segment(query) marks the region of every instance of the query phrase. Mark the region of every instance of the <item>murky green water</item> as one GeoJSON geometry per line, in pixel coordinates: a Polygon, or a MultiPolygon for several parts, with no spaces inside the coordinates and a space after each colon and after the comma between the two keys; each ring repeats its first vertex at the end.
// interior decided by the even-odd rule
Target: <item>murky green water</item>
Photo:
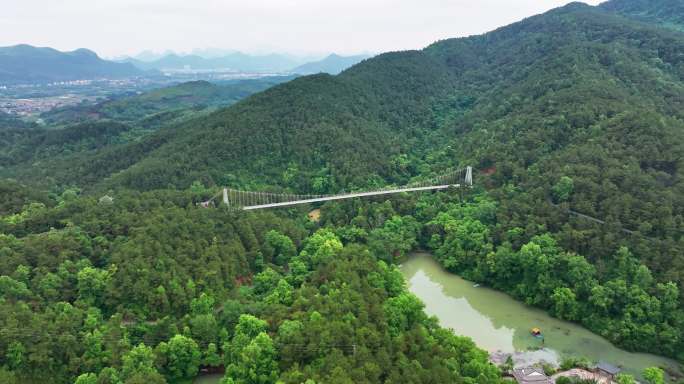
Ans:
{"type": "Polygon", "coordinates": [[[594,361],[603,360],[622,367],[630,373],[637,373],[650,366],[670,367],[676,371],[678,366],[675,361],[654,355],[628,352],[615,347],[605,339],[577,325],[553,318],[540,310],[529,307],[500,292],[481,287],[474,287],[472,283],[446,271],[428,254],[420,253],[412,255],[401,267],[410,290],[425,303],[427,314],[436,316],[444,327],[451,328],[458,334],[470,337],[482,348],[491,352],[498,351],[515,353],[515,365],[525,365],[542,359],[548,362],[557,362],[565,355],[584,356],[594,361]],[[545,337],[545,344],[530,335],[531,327],[540,327],[545,337]]]}

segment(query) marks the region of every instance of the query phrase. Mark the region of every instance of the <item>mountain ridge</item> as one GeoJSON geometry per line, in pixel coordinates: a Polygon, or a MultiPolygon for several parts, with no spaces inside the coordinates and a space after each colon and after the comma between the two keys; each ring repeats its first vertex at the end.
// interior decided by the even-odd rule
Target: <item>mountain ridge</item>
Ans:
{"type": "Polygon", "coordinates": [[[236,52],[222,56],[207,58],[194,54],[185,55],[181,54],[171,53],[152,61],[143,61],[130,58],[124,60],[124,62],[128,62],[143,70],[182,70],[186,69],[201,70],[230,70],[246,72],[284,72],[298,65],[297,61],[287,56],[278,54],[260,55],[252,56],[240,52],[236,52]]]}
{"type": "Polygon", "coordinates": [[[373,56],[370,55],[363,55],[343,56],[333,53],[318,61],[310,62],[301,65],[291,70],[291,72],[305,75],[319,73],[327,73],[335,75],[356,64],[373,56]]]}
{"type": "Polygon", "coordinates": [[[149,61],[145,61],[132,58],[123,59],[122,62],[128,62],[143,70],[230,70],[248,72],[283,72],[301,74],[309,74],[324,73],[337,74],[355,64],[372,56],[364,55],[341,56],[333,53],[319,60],[302,62],[301,59],[282,54],[250,55],[235,51],[224,55],[207,57],[196,54],[186,54],[168,53],[149,61]]]}
{"type": "Polygon", "coordinates": [[[111,78],[120,78],[140,76],[145,73],[130,64],[112,62],[101,59],[95,52],[83,48],[68,52],[62,52],[52,48],[42,47],[36,47],[26,44],[5,47],[0,47],[0,83],[7,84],[38,82],[64,81],[90,79],[106,77],[111,78]]]}

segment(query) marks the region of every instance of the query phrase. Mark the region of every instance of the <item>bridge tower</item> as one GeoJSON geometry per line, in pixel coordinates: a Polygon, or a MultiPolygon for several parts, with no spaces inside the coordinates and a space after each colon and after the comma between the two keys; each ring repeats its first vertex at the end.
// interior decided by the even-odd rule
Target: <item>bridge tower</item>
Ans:
{"type": "Polygon", "coordinates": [[[473,185],[472,176],[472,168],[471,166],[467,166],[466,168],[465,183],[466,185],[471,186],[473,185]]]}
{"type": "Polygon", "coordinates": [[[223,188],[223,201],[226,205],[230,206],[228,195],[228,190],[227,188],[223,188]]]}

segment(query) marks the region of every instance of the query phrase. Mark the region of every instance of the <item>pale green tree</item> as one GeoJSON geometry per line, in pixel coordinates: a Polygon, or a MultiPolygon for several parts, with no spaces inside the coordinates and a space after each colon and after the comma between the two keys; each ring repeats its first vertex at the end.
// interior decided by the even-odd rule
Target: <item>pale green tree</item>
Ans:
{"type": "Polygon", "coordinates": [[[564,176],[552,187],[552,193],[554,197],[557,202],[563,202],[568,201],[574,190],[574,182],[572,178],[564,176]]]}
{"type": "Polygon", "coordinates": [[[280,274],[271,268],[266,268],[265,270],[257,274],[254,278],[253,286],[254,292],[259,295],[269,294],[277,285],[281,278],[280,274]]]}
{"type": "Polygon", "coordinates": [[[97,384],[98,380],[98,376],[93,373],[86,373],[79,375],[75,381],[74,384],[97,384]]]}
{"type": "Polygon", "coordinates": [[[554,313],[558,318],[568,320],[577,320],[579,309],[579,305],[576,299],[576,295],[572,290],[566,287],[560,287],[555,289],[552,296],[552,300],[554,303],[554,313]]]}
{"type": "Polygon", "coordinates": [[[136,375],[139,376],[141,375],[157,373],[155,366],[155,356],[153,350],[149,347],[142,343],[140,343],[123,356],[122,361],[121,375],[122,379],[126,380],[136,375]]]}
{"type": "Polygon", "coordinates": [[[664,371],[657,367],[649,367],[644,369],[643,376],[647,383],[652,384],[665,384],[665,380],[664,371]]]}
{"type": "Polygon", "coordinates": [[[271,304],[276,304],[291,305],[293,301],[293,288],[285,279],[281,279],[278,283],[275,289],[265,298],[265,302],[271,304]]]}
{"type": "Polygon", "coordinates": [[[416,296],[410,293],[403,293],[395,297],[389,298],[384,305],[384,310],[387,321],[390,328],[390,332],[394,337],[409,329],[418,322],[425,320],[425,315],[423,311],[424,305],[416,296]]]}
{"type": "Polygon", "coordinates": [[[343,249],[343,244],[335,234],[334,232],[326,228],[317,230],[313,235],[308,238],[300,255],[310,266],[316,266],[329,260],[334,257],[336,253],[343,249]]]}
{"type": "Polygon", "coordinates": [[[100,301],[110,278],[110,275],[108,271],[87,266],[80,270],[77,275],[77,286],[79,295],[79,299],[90,305],[97,305],[100,301]]]}
{"type": "Polygon", "coordinates": [[[197,343],[191,338],[181,335],[175,335],[170,339],[168,343],[161,343],[157,348],[164,361],[164,371],[169,379],[176,381],[182,379],[188,379],[193,377],[197,374],[201,360],[201,354],[197,343]]]}
{"type": "Polygon", "coordinates": [[[634,377],[631,375],[623,373],[619,373],[615,378],[615,382],[618,384],[635,384],[637,383],[634,377]]]}
{"type": "Polygon", "coordinates": [[[277,380],[279,373],[277,359],[277,352],[270,337],[264,331],[255,337],[247,346],[242,349],[234,362],[227,367],[226,372],[226,377],[232,379],[235,384],[272,384],[277,380]]]}
{"type": "Polygon", "coordinates": [[[280,265],[285,265],[291,258],[295,256],[297,251],[295,246],[291,239],[288,236],[284,235],[277,231],[273,230],[266,233],[265,238],[266,248],[268,255],[274,259],[275,264],[280,265]]]}

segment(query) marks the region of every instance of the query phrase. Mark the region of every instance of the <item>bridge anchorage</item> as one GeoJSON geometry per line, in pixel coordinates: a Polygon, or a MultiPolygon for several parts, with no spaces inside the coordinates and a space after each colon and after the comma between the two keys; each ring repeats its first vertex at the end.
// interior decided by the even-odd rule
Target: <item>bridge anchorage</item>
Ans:
{"type": "Polygon", "coordinates": [[[330,195],[322,195],[269,193],[257,191],[247,191],[225,188],[220,192],[207,201],[200,203],[201,207],[210,207],[219,196],[221,196],[221,202],[230,207],[243,210],[253,210],[282,207],[337,200],[411,192],[442,190],[452,188],[472,187],[473,183],[472,172],[472,167],[468,166],[464,169],[456,170],[435,178],[402,186],[362,192],[353,192],[330,195]]]}

